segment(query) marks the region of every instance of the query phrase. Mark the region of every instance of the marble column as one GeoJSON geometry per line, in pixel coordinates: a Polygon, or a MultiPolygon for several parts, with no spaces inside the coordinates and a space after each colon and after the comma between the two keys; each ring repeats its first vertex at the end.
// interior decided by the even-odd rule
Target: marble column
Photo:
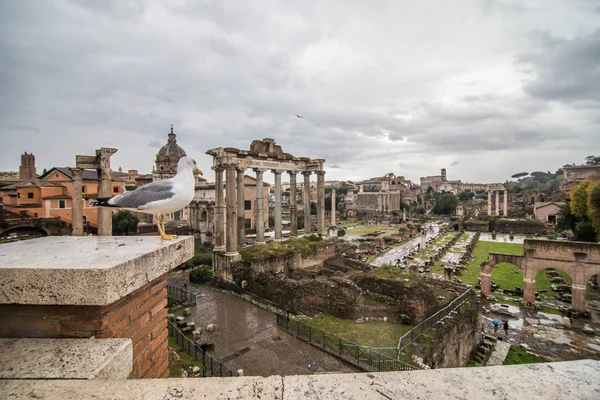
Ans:
{"type": "Polygon", "coordinates": [[[281,171],[276,170],[272,170],[274,177],[275,184],[274,191],[275,198],[274,207],[274,227],[275,241],[279,243],[282,239],[282,199],[281,176],[281,171]]]}
{"type": "Polygon", "coordinates": [[[241,247],[245,246],[245,194],[244,175],[245,169],[240,168],[236,170],[237,172],[237,231],[238,247],[241,247]]]}
{"type": "Polygon", "coordinates": [[[213,167],[215,171],[215,224],[214,251],[225,251],[225,206],[223,186],[223,169],[220,167],[213,167]]]}
{"type": "Polygon", "coordinates": [[[578,284],[572,283],[572,299],[571,308],[576,311],[580,312],[584,312],[586,309],[586,286],[584,281],[583,284],[578,284]]]}
{"type": "Polygon", "coordinates": [[[324,220],[325,214],[325,204],[324,181],[325,171],[318,171],[317,174],[317,233],[322,236],[326,235],[325,234],[325,224],[324,220]]]}
{"type": "Polygon", "coordinates": [[[332,226],[336,226],[336,192],[335,188],[332,188],[331,193],[331,218],[330,225],[332,226]]]}
{"type": "Polygon", "coordinates": [[[504,196],[503,209],[503,213],[504,217],[507,217],[508,201],[507,191],[505,189],[504,192],[504,196]]]}
{"type": "Polygon", "coordinates": [[[302,173],[304,177],[303,195],[304,209],[304,229],[305,235],[309,235],[312,233],[311,220],[310,206],[311,200],[310,191],[311,193],[310,184],[310,176],[311,172],[306,171],[302,173]]]}
{"type": "Polygon", "coordinates": [[[83,213],[82,190],[82,176],[83,168],[73,168],[71,169],[73,181],[72,188],[72,236],[84,236],[83,225],[83,213]]]}
{"type": "MultiPolygon", "coordinates": [[[[117,150],[109,148],[102,148],[96,151],[96,156],[98,160],[98,197],[103,198],[111,197],[115,194],[112,193],[110,158],[117,150]]],[[[112,208],[99,207],[97,212],[98,214],[98,229],[97,227],[98,236],[112,236],[112,208]]]]}
{"type": "Polygon", "coordinates": [[[499,191],[495,191],[495,215],[498,216],[499,216],[499,205],[500,195],[499,191]]]}
{"type": "Polygon", "coordinates": [[[492,215],[492,211],[491,202],[492,202],[491,191],[488,191],[488,216],[490,216],[492,215]]]}
{"type": "Polygon", "coordinates": [[[264,170],[258,169],[253,169],[256,173],[256,193],[255,216],[256,243],[265,243],[264,234],[264,210],[263,187],[263,174],[264,170]]]}
{"type": "Polygon", "coordinates": [[[296,171],[287,171],[290,176],[290,200],[289,204],[290,210],[290,237],[297,237],[297,232],[298,228],[297,221],[297,192],[296,171]]]}
{"type": "Polygon", "coordinates": [[[237,254],[237,205],[236,174],[236,170],[234,166],[228,166],[226,169],[226,241],[226,255],[232,256],[237,254]]]}

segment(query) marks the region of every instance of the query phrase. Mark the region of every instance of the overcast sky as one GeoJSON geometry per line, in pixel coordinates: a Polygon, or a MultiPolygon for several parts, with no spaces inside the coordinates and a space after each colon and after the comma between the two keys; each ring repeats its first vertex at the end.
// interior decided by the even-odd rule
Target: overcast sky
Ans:
{"type": "Polygon", "coordinates": [[[293,155],[326,159],[327,179],[361,179],[393,172],[418,182],[420,176],[435,175],[446,166],[448,178],[481,183],[503,181],[519,171],[554,170],[566,163],[581,163],[588,154],[600,155],[600,2],[592,0],[336,1],[172,1],[68,1],[0,0],[0,170],[17,170],[21,152],[34,152],[39,173],[45,167],[73,165],[75,154],[94,154],[94,149],[104,146],[120,149],[112,158],[112,167],[150,172],[156,155],[173,123],[180,144],[213,181],[207,149],[223,146],[247,149],[252,140],[270,137],[293,155]]]}

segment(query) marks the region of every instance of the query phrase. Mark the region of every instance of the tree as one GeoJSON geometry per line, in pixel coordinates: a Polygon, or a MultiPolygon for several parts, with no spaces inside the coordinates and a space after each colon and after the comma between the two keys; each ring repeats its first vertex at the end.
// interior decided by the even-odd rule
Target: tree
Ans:
{"type": "Polygon", "coordinates": [[[590,221],[583,221],[577,223],[576,228],[574,232],[574,240],[578,241],[591,242],[596,242],[597,238],[597,233],[590,221]]]}
{"type": "Polygon", "coordinates": [[[443,194],[437,197],[435,206],[434,207],[433,212],[437,214],[444,214],[448,215],[454,213],[458,204],[458,199],[455,195],[451,193],[446,193],[448,194],[443,194]]]}
{"type": "Polygon", "coordinates": [[[113,224],[112,232],[114,236],[123,235],[129,235],[136,234],[139,220],[137,214],[134,212],[125,210],[121,210],[112,215],[112,226],[113,224]]]}
{"type": "Polygon", "coordinates": [[[317,215],[317,207],[316,203],[312,202],[311,201],[310,206],[311,215],[317,215]]]}
{"type": "Polygon", "coordinates": [[[587,215],[591,222],[595,230],[600,233],[600,182],[594,182],[589,185],[587,192],[587,215]]]}
{"type": "Polygon", "coordinates": [[[588,195],[587,191],[590,185],[590,181],[585,180],[580,183],[574,187],[570,195],[571,201],[571,206],[570,206],[572,214],[576,216],[577,218],[582,220],[587,218],[587,211],[588,195]]]}
{"type": "Polygon", "coordinates": [[[518,178],[524,177],[530,174],[527,172],[520,172],[522,173],[518,173],[511,176],[511,177],[515,179],[520,179],[518,178]]]}
{"type": "Polygon", "coordinates": [[[566,230],[566,229],[574,231],[577,223],[577,217],[571,213],[570,202],[566,201],[564,205],[560,209],[558,215],[557,223],[557,227],[560,229],[566,230]]]}
{"type": "Polygon", "coordinates": [[[338,229],[337,234],[338,237],[342,237],[346,235],[346,231],[343,229],[338,229]]]}
{"type": "Polygon", "coordinates": [[[475,196],[476,195],[472,192],[468,190],[459,193],[458,199],[461,201],[467,201],[473,199],[475,196]]]}
{"type": "Polygon", "coordinates": [[[591,156],[586,157],[586,165],[600,165],[600,157],[598,156],[591,155],[591,156]]]}

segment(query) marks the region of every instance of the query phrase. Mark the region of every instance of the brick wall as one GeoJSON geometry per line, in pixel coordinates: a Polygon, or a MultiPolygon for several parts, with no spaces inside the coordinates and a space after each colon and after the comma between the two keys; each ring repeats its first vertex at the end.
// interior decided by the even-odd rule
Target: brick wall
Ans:
{"type": "Polygon", "coordinates": [[[166,276],[162,276],[108,306],[40,306],[18,305],[0,305],[0,337],[86,338],[94,336],[98,338],[131,338],[133,346],[133,370],[130,378],[168,378],[168,352],[166,310],[167,303],[166,276]]]}

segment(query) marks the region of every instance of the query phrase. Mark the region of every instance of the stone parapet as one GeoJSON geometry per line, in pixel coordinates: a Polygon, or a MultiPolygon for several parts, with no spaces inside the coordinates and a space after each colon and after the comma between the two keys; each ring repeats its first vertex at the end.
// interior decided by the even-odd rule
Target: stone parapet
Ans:
{"type": "Polygon", "coordinates": [[[0,379],[103,379],[107,380],[126,379],[132,371],[132,343],[130,339],[0,339],[0,379]]]}
{"type": "Polygon", "coordinates": [[[311,399],[448,399],[483,399],[500,398],[508,400],[537,399],[596,399],[600,388],[600,381],[596,378],[600,372],[600,361],[591,360],[553,363],[471,368],[459,368],[397,372],[349,374],[327,374],[286,376],[189,379],[106,381],[83,381],[79,380],[61,381],[35,380],[28,381],[0,380],[0,392],[11,398],[35,398],[69,400],[79,400],[84,398],[143,399],[149,400],[172,399],[184,400],[201,398],[218,399],[311,399]]]}
{"type": "Polygon", "coordinates": [[[133,350],[131,378],[159,378],[168,376],[168,351],[166,317],[167,307],[166,272],[193,256],[194,244],[192,237],[185,237],[171,241],[163,241],[158,237],[49,237],[36,240],[0,245],[0,270],[4,279],[0,282],[0,338],[130,338],[133,350]]]}
{"type": "Polygon", "coordinates": [[[189,236],[169,241],[162,241],[159,236],[97,237],[58,237],[54,236],[0,245],[0,304],[61,305],[90,305],[97,306],[111,304],[152,281],[193,256],[194,243],[193,238],[189,236]]]}

